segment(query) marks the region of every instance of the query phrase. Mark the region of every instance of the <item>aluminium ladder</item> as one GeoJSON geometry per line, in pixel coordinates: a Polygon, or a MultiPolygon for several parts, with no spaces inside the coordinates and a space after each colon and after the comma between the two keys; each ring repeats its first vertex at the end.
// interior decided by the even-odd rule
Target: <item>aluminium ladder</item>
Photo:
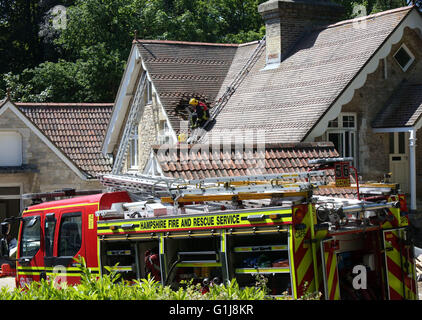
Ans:
{"type": "Polygon", "coordinates": [[[211,111],[210,117],[205,123],[202,127],[193,130],[192,135],[187,142],[192,144],[201,141],[206,131],[205,130],[206,126],[217,117],[227,103],[230,98],[234,93],[259,58],[263,48],[264,48],[266,41],[265,35],[259,42],[259,43],[250,57],[236,76],[231,83],[227,88],[223,95],[218,99],[217,103],[211,111]]]}
{"type": "Polygon", "coordinates": [[[207,197],[212,198],[217,196],[230,198],[234,196],[239,196],[246,197],[252,194],[255,196],[261,194],[270,195],[271,193],[302,192],[310,190],[326,183],[325,179],[320,179],[311,183],[310,179],[314,177],[325,177],[324,171],[310,171],[308,172],[269,174],[233,177],[221,177],[190,180],[180,179],[175,179],[164,177],[154,177],[146,175],[122,175],[108,174],[101,177],[100,180],[103,185],[109,188],[117,190],[124,190],[149,196],[166,197],[166,202],[170,202],[171,199],[177,201],[184,198],[195,197],[203,201],[207,201],[207,197]],[[305,180],[305,182],[298,182],[299,179],[305,180]]]}
{"type": "Polygon", "coordinates": [[[125,159],[128,153],[129,141],[134,132],[135,127],[138,123],[142,115],[143,109],[141,105],[143,94],[146,84],[146,72],[144,72],[141,77],[140,82],[135,94],[129,113],[126,126],[123,133],[121,142],[118,149],[115,159],[116,159],[112,169],[112,173],[115,174],[120,173],[125,159]]]}

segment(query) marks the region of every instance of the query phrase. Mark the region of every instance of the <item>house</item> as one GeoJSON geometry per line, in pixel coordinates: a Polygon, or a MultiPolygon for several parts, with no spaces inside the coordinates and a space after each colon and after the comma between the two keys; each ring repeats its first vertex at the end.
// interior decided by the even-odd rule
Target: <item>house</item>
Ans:
{"type": "Polygon", "coordinates": [[[101,190],[102,186],[97,178],[98,174],[110,173],[111,167],[109,160],[100,153],[102,142],[112,110],[112,104],[64,103],[14,103],[10,99],[6,99],[0,103],[0,219],[7,217],[19,215],[23,208],[29,204],[22,200],[22,194],[56,191],[66,188],[74,188],[78,190],[101,190]]]}
{"type": "Polygon", "coordinates": [[[422,81],[422,16],[415,6],[400,8],[350,20],[342,20],[343,11],[340,6],[324,0],[302,1],[270,0],[260,5],[258,9],[265,21],[267,33],[263,49],[256,52],[262,43],[258,41],[241,45],[197,43],[171,41],[135,40],[114,106],[102,149],[103,154],[115,157],[115,163],[124,162],[119,172],[153,172],[170,173],[157,168],[153,146],[157,144],[177,144],[179,134],[188,132],[188,117],[178,108],[191,96],[199,97],[215,106],[244,66],[249,66],[240,84],[230,95],[222,110],[216,116],[215,123],[199,140],[199,144],[220,145],[236,143],[292,144],[331,141],[341,157],[353,157],[353,163],[365,181],[381,181],[391,173],[391,180],[400,184],[402,191],[410,195],[410,207],[413,212],[417,210],[417,198],[422,199],[422,157],[418,157],[422,150],[414,141],[421,137],[420,124],[421,97],[418,90],[422,81]],[[136,106],[141,110],[128,140],[122,140],[124,130],[131,126],[128,116],[136,106]],[[259,58],[250,66],[248,62],[255,53],[259,58]],[[128,151],[119,154],[119,148],[128,151]]]}

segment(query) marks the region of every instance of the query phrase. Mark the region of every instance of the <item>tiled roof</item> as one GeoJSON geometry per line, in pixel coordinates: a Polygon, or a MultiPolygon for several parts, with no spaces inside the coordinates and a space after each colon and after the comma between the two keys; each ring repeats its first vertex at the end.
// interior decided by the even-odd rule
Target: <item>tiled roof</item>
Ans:
{"type": "MultiPolygon", "coordinates": [[[[154,146],[153,151],[160,166],[165,176],[190,180],[214,177],[241,176],[247,175],[281,173],[304,172],[316,167],[308,164],[308,160],[326,158],[336,158],[340,156],[331,142],[318,143],[278,144],[266,144],[264,148],[256,145],[252,148],[233,145],[223,145],[218,147],[211,145],[200,145],[154,146]]],[[[355,191],[351,189],[341,188],[320,188],[315,194],[346,197],[354,197],[355,191]]],[[[327,171],[327,183],[335,183],[333,169],[327,171]]]]}
{"type": "Polygon", "coordinates": [[[80,169],[93,176],[111,172],[111,166],[109,162],[101,153],[101,145],[104,138],[106,129],[111,115],[113,104],[93,103],[14,103],[28,118],[32,122],[38,127],[47,138],[51,141],[80,169]]]}
{"type": "Polygon", "coordinates": [[[372,125],[375,128],[389,128],[410,127],[415,125],[422,115],[422,84],[407,83],[403,83],[397,91],[393,93],[392,97],[385,107],[380,112],[376,117],[372,125]]]}
{"type": "Polygon", "coordinates": [[[187,120],[187,116],[175,110],[182,100],[186,100],[191,97],[195,96],[210,103],[214,101],[230,67],[237,49],[240,45],[226,44],[194,43],[190,42],[149,40],[137,40],[137,45],[148,72],[159,95],[162,104],[171,122],[173,129],[177,131],[180,126],[180,120],[187,120]]]}
{"type": "MultiPolygon", "coordinates": [[[[366,28],[355,27],[356,20],[344,21],[322,28],[313,30],[298,41],[288,56],[281,63],[279,67],[274,69],[264,70],[266,62],[265,49],[258,61],[253,67],[217,118],[215,126],[205,137],[204,142],[210,141],[210,136],[235,136],[244,135],[246,131],[250,132],[265,131],[265,142],[301,142],[374,54],[410,11],[412,7],[406,7],[381,13],[361,19],[360,26],[365,22],[366,28]]],[[[244,59],[242,55],[235,56],[244,59]]]]}

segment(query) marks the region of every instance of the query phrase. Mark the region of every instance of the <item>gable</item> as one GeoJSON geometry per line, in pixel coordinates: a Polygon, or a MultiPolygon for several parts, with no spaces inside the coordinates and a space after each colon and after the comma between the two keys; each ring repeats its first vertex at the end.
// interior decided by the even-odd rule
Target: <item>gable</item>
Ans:
{"type": "Polygon", "coordinates": [[[62,151],[57,148],[35,125],[10,101],[6,101],[0,109],[0,119],[7,114],[11,113],[20,121],[36,136],[68,167],[72,171],[81,179],[84,180],[88,180],[88,175],[77,167],[73,162],[64,155],[62,151]]]}
{"type": "Polygon", "coordinates": [[[178,132],[180,125],[180,121],[187,120],[187,116],[176,111],[176,107],[183,101],[188,101],[190,97],[194,96],[210,103],[213,103],[230,68],[237,49],[239,45],[181,42],[169,41],[138,40],[137,47],[150,77],[156,89],[161,103],[169,119],[173,129],[178,132]]]}
{"type": "Polygon", "coordinates": [[[138,40],[134,42],[115,102],[111,119],[102,148],[103,154],[112,153],[118,144],[121,133],[125,126],[126,118],[136,92],[138,83],[142,73],[146,72],[157,94],[158,103],[162,108],[172,130],[179,132],[180,121],[187,120],[187,115],[176,111],[176,107],[180,105],[181,101],[185,101],[192,96],[196,96],[209,102],[213,103],[230,68],[238,45],[224,44],[198,43],[175,41],[138,40]]]}
{"type": "Polygon", "coordinates": [[[94,177],[111,171],[111,165],[109,159],[102,155],[101,148],[107,126],[110,119],[112,104],[100,103],[16,103],[17,107],[31,122],[35,124],[48,139],[63,152],[65,156],[71,160],[78,168],[94,177]]]}

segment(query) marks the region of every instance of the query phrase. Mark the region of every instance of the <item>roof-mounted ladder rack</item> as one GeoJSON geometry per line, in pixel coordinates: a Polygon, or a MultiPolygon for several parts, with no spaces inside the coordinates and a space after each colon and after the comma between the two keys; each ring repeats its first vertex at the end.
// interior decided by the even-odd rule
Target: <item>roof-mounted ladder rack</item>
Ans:
{"type": "Polygon", "coordinates": [[[169,197],[175,201],[185,197],[208,197],[222,195],[227,195],[229,198],[233,196],[249,194],[291,193],[309,191],[318,186],[326,184],[325,178],[312,182],[311,177],[324,177],[326,172],[320,171],[311,171],[307,172],[270,174],[233,177],[221,177],[191,180],[165,178],[163,177],[154,177],[143,175],[105,175],[100,178],[101,183],[108,188],[144,194],[148,196],[159,197],[169,197]]]}

